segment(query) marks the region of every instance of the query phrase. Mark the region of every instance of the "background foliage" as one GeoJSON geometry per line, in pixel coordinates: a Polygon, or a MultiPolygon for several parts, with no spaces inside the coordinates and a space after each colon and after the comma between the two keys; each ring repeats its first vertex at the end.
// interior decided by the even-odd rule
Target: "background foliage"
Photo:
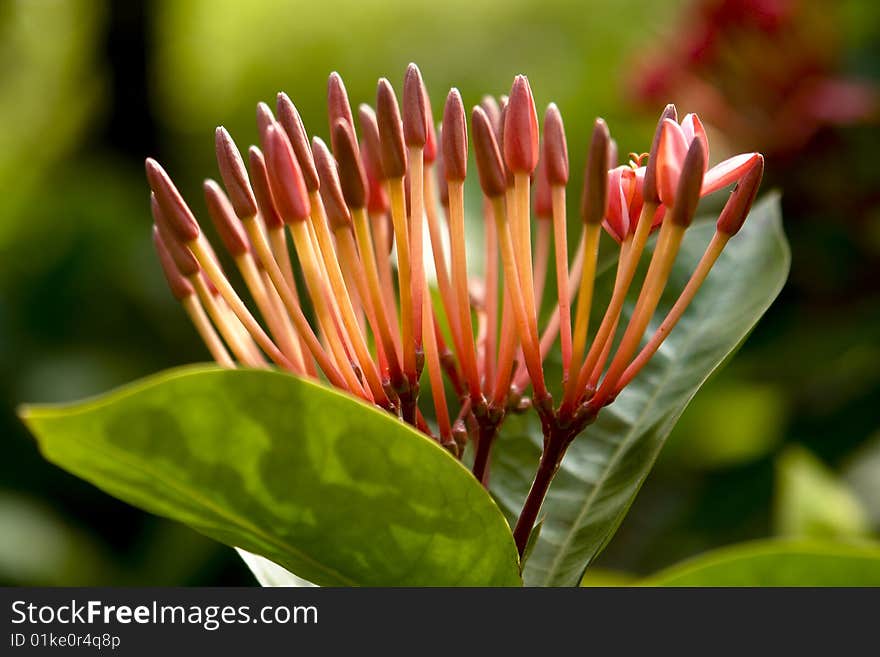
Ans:
{"type": "MultiPolygon", "coordinates": [[[[332,69],[343,73],[354,101],[371,100],[379,74],[398,82],[408,60],[420,63],[438,114],[445,90],[454,83],[471,105],[485,92],[503,93],[517,71],[529,74],[539,107],[554,99],[565,115],[574,170],[579,170],[592,117],[605,115],[623,153],[648,145],[657,109],[635,91],[649,53],[670,51],[702,2],[475,2],[417,3],[342,0],[301,3],[189,1],[107,3],[89,0],[33,0],[0,4],[0,189],[0,437],[0,583],[81,584],[232,584],[253,582],[238,556],[185,528],[132,509],[43,461],[12,409],[22,401],[63,401],[95,393],[167,367],[206,358],[183,314],[167,293],[151,250],[142,158],[149,153],[166,162],[188,198],[198,199],[201,177],[213,174],[212,128],[225,123],[242,142],[254,141],[253,104],[284,88],[295,99],[312,131],[326,137],[323,109],[326,76],[332,69]]],[[[705,386],[674,431],[625,522],[595,565],[601,570],[643,576],[714,547],[771,536],[849,544],[880,532],[880,289],[880,190],[875,155],[880,144],[875,111],[856,119],[827,121],[800,143],[768,152],[767,188],[781,187],[785,230],[792,244],[792,274],[786,289],[734,360],[705,386]]],[[[880,8],[855,0],[840,3],[745,0],[739,3],[758,13],[780,6],[821,8],[825,23],[828,68],[874,86],[880,73],[880,8]]],[[[744,80],[764,80],[764,58],[743,58],[744,80]]],[[[701,97],[676,87],[670,97],[702,112],[701,97]]],[[[713,161],[727,150],[755,147],[739,132],[739,142],[718,145],[713,161]]],[[[749,84],[737,88],[741,112],[749,111],[749,84]]]]}

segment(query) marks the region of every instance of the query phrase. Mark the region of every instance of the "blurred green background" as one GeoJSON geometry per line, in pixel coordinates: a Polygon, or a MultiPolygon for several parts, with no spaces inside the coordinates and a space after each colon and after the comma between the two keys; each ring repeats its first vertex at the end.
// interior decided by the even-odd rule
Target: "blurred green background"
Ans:
{"type": "Polygon", "coordinates": [[[175,524],[132,509],[43,461],[13,411],[18,402],[67,400],[97,393],[160,369],[208,357],[184,315],[168,294],[149,241],[148,195],[141,168],[146,154],[162,160],[199,213],[201,178],[213,175],[213,127],[224,123],[243,145],[255,140],[254,105],[285,89],[299,106],[309,130],[326,138],[324,110],[326,74],[339,70],[354,102],[372,101],[380,74],[399,84],[408,61],[420,64],[438,117],[444,95],[455,84],[471,106],[485,93],[504,94],[516,72],[528,73],[540,108],[555,100],[565,116],[573,169],[579,172],[592,119],[604,115],[623,153],[648,148],[656,114],[671,99],[684,111],[698,111],[713,128],[713,161],[726,153],[756,148],[768,156],[765,188],[782,188],[785,225],[794,252],[791,278],[782,295],[732,362],[706,385],[683,417],[619,532],[596,566],[641,575],[716,546],[767,536],[809,536],[851,541],[880,536],[880,191],[877,85],[880,72],[880,5],[868,1],[720,0],[582,2],[495,0],[430,3],[372,0],[99,2],[92,0],[6,0],[0,4],[0,431],[0,584],[251,584],[252,578],[232,551],[175,524]]]}

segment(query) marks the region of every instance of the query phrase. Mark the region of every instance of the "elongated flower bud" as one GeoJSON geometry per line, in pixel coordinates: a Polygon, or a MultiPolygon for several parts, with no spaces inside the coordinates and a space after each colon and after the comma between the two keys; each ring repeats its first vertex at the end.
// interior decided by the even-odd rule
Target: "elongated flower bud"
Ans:
{"type": "Polygon", "coordinates": [[[208,212],[216,229],[228,252],[235,258],[248,252],[250,248],[250,244],[242,226],[228,198],[219,185],[214,180],[208,179],[204,181],[203,186],[208,212]]]}
{"type": "Polygon", "coordinates": [[[284,223],[278,211],[269,186],[268,174],[263,154],[256,146],[250,146],[249,151],[249,161],[254,192],[263,221],[269,230],[283,227],[284,223]]]}
{"type": "Polygon", "coordinates": [[[717,221],[717,231],[732,236],[740,230],[747,217],[760,186],[764,169],[764,158],[760,154],[755,163],[737,184],[727,201],[717,221]]]}
{"type": "Polygon", "coordinates": [[[659,118],[653,139],[646,170],[643,188],[643,197],[645,202],[650,203],[660,203],[659,193],[657,189],[657,171],[658,149],[665,119],[677,121],[677,111],[674,104],[668,104],[664,109],[659,118]]]}
{"type": "Polygon", "coordinates": [[[468,147],[466,122],[464,106],[459,91],[454,87],[448,94],[443,116],[441,135],[441,143],[444,165],[445,177],[447,181],[463,182],[466,178],[467,166],[467,151],[468,147]]]}
{"type": "Polygon", "coordinates": [[[376,172],[380,180],[387,180],[387,177],[382,167],[381,156],[381,141],[375,112],[368,104],[361,104],[359,107],[359,120],[363,137],[364,147],[365,153],[361,154],[372,159],[376,167],[376,172]]]}
{"type": "Polygon", "coordinates": [[[167,219],[167,215],[161,207],[155,194],[151,194],[151,211],[154,223],[174,263],[176,269],[186,278],[200,272],[200,265],[192,253],[184,246],[171,229],[167,219]]]}
{"type": "Polygon", "coordinates": [[[260,142],[264,149],[266,148],[266,133],[269,127],[276,124],[275,118],[269,106],[264,101],[257,104],[256,115],[256,122],[260,138],[260,142]]]}
{"type": "Polygon", "coordinates": [[[427,140],[427,132],[428,128],[426,104],[426,94],[422,77],[420,71],[416,65],[412,63],[408,66],[405,76],[403,95],[403,127],[405,142],[407,146],[425,147],[427,140]]]}
{"type": "Polygon", "coordinates": [[[607,173],[608,151],[610,137],[606,122],[600,118],[595,120],[585,171],[583,192],[581,200],[581,215],[584,223],[597,224],[602,222],[606,206],[608,177],[607,173]]]}
{"type": "Polygon", "coordinates": [[[348,206],[352,208],[364,208],[366,204],[366,189],[367,185],[366,176],[358,151],[358,147],[351,129],[347,123],[340,118],[333,127],[333,141],[337,144],[334,153],[336,158],[343,195],[348,206]]]}
{"type": "Polygon", "coordinates": [[[290,223],[306,220],[310,213],[310,203],[302,175],[294,153],[289,141],[279,126],[270,126],[266,133],[266,162],[269,176],[270,188],[278,210],[285,222],[290,223]]]}
{"type": "Polygon", "coordinates": [[[220,126],[215,129],[215,146],[218,165],[220,173],[236,215],[241,218],[253,217],[257,212],[257,205],[244,163],[239,150],[228,132],[224,127],[220,126]]]}
{"type": "Polygon", "coordinates": [[[497,141],[502,126],[501,119],[501,110],[498,102],[492,95],[486,95],[481,99],[480,106],[486,114],[491,125],[497,141]]]}
{"type": "Polygon", "coordinates": [[[558,107],[552,102],[546,110],[544,122],[543,158],[546,164],[546,177],[550,186],[563,186],[568,183],[569,175],[569,164],[567,146],[563,121],[558,107]]]}
{"type": "Polygon", "coordinates": [[[341,119],[351,126],[353,132],[354,126],[352,113],[347,92],[341,77],[338,73],[334,71],[330,75],[328,79],[328,93],[327,97],[328,117],[331,136],[331,148],[336,155],[337,146],[334,140],[333,135],[334,126],[337,121],[341,119]]]}
{"type": "Polygon", "coordinates": [[[472,129],[475,157],[481,186],[485,195],[491,199],[505,194],[506,180],[501,155],[499,150],[491,120],[481,106],[475,106],[472,111],[472,129]]]}
{"type": "Polygon", "coordinates": [[[193,214],[166,172],[153,158],[147,158],[145,162],[145,168],[148,182],[167,221],[169,228],[180,241],[187,242],[197,239],[200,233],[199,226],[193,214]]]}
{"type": "Polygon", "coordinates": [[[705,149],[700,140],[694,138],[689,147],[683,165],[676,192],[675,203],[671,210],[668,220],[678,225],[686,227],[690,225],[694,217],[699,200],[705,166],[705,149]]]}
{"type": "Polygon", "coordinates": [[[190,282],[181,273],[176,266],[166,245],[159,232],[158,227],[154,225],[152,229],[152,237],[155,248],[157,252],[162,270],[172,294],[179,301],[184,299],[194,294],[194,290],[190,282]]]}
{"type": "Polygon", "coordinates": [[[312,142],[312,148],[317,171],[320,178],[320,192],[330,228],[334,230],[351,225],[351,217],[341,187],[336,162],[325,143],[319,137],[313,137],[312,142]]]}
{"type": "Polygon", "coordinates": [[[503,155],[508,168],[514,173],[533,173],[539,158],[539,134],[537,114],[534,100],[530,86],[526,77],[518,74],[514,81],[504,119],[504,134],[503,155]]]}
{"type": "Polygon", "coordinates": [[[283,128],[290,141],[302,173],[306,187],[310,193],[319,189],[319,179],[309,142],[309,139],[300,115],[294,104],[284,92],[278,92],[276,102],[278,121],[283,128]]]}
{"type": "Polygon", "coordinates": [[[406,151],[403,130],[398,103],[393,88],[387,79],[380,78],[377,88],[377,97],[376,116],[380,139],[380,155],[384,172],[390,178],[399,178],[404,176],[406,172],[406,151]]]}

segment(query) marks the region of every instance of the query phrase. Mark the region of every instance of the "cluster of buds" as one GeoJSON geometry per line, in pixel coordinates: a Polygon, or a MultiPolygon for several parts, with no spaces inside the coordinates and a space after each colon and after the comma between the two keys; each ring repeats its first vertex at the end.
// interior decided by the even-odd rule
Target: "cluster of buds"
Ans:
{"type": "Polygon", "coordinates": [[[256,111],[262,149],[250,146],[247,166],[227,130],[216,128],[216,150],[222,186],[210,179],[203,184],[209,216],[248,289],[251,305],[234,288],[188,205],[160,165],[150,158],[146,163],[154,220],[153,237],[168,281],[217,363],[227,367],[278,367],[304,377],[319,378],[402,419],[460,457],[468,440],[474,442],[474,476],[486,483],[491,446],[506,415],[533,406],[545,432],[544,454],[514,535],[522,551],[545,493],[568,445],[647,363],[685,311],[729,239],[742,227],[760,183],[764,159],[757,153],[743,154],[708,169],[708,140],[699,119],[690,113],[679,123],[673,105],[663,111],[650,152],[620,166],[605,122],[597,118],[589,146],[580,207],[580,241],[570,262],[567,238],[568,152],[561,113],[553,103],[545,111],[542,142],[535,104],[527,78],[516,76],[509,97],[486,97],[471,112],[470,133],[483,196],[485,271],[482,280],[468,274],[464,190],[468,164],[468,124],[459,90],[450,90],[437,131],[420,69],[411,64],[405,74],[401,107],[389,80],[379,79],[375,109],[365,104],[357,110],[361,141],[340,75],[330,75],[328,89],[330,148],[318,136],[310,140],[297,110],[287,95],[279,93],[275,115],[263,102],[256,111]],[[737,182],[717,222],[716,232],[680,296],[645,345],[643,340],[700,197],[737,182]],[[599,326],[591,333],[589,326],[600,234],[603,229],[620,245],[614,289],[599,326]],[[651,232],[660,230],[635,307],[612,354],[624,303],[651,232]],[[561,400],[555,405],[545,380],[544,360],[558,338],[562,356],[561,400]],[[558,297],[555,307],[539,332],[539,317],[553,242],[558,297]],[[432,391],[433,423],[429,423],[418,404],[423,368],[432,391]],[[433,303],[426,275],[426,258],[432,258],[440,303],[433,303]],[[535,245],[532,249],[532,187],[534,183],[535,245]],[[297,271],[305,282],[303,297],[297,287],[297,271]]]}

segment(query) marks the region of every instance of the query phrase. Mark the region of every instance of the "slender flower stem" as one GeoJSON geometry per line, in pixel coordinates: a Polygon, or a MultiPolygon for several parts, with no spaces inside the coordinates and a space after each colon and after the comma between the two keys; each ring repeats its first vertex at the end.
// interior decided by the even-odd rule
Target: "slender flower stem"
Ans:
{"type": "Polygon", "coordinates": [[[632,316],[622,339],[603,381],[592,400],[594,406],[599,407],[610,398],[619,378],[636,349],[655,310],[666,284],[686,228],[671,222],[663,222],[655,250],[632,316]]]}
{"type": "MultiPolygon", "coordinates": [[[[504,408],[509,394],[516,350],[519,343],[516,338],[516,332],[514,314],[509,286],[505,285],[501,325],[501,338],[492,402],[493,408],[504,408]]],[[[527,373],[527,369],[522,370],[527,373]]]]}
{"type": "Polygon", "coordinates": [[[451,282],[445,254],[440,219],[437,209],[437,193],[434,173],[431,166],[425,166],[424,178],[425,208],[437,283],[444,312],[453,344],[456,353],[461,354],[464,350],[458,315],[455,303],[455,294],[451,282]]]}
{"type": "MultiPolygon", "coordinates": [[[[219,313],[224,319],[242,346],[255,367],[266,367],[267,361],[262,352],[244,326],[219,293],[212,291],[211,296],[215,302],[216,308],[219,313]]],[[[203,279],[207,284],[207,278],[203,279]]]]}
{"type": "Polygon", "coordinates": [[[356,302],[353,295],[357,295],[359,307],[366,317],[366,321],[374,337],[379,369],[383,377],[383,384],[389,376],[389,363],[385,348],[385,344],[380,336],[379,321],[369,291],[364,266],[358,253],[351,226],[344,226],[334,230],[334,234],[343,276],[347,288],[352,296],[352,303],[356,302]]]}
{"type": "Polygon", "coordinates": [[[572,330],[571,323],[568,260],[567,234],[566,227],[566,190],[564,185],[553,185],[551,189],[552,207],[552,219],[557,287],[558,293],[558,315],[563,371],[563,380],[567,380],[572,356],[572,330]]]}
{"type": "Polygon", "coordinates": [[[575,324],[570,363],[581,363],[586,346],[590,315],[594,290],[600,231],[600,224],[585,224],[584,231],[584,264],[581,271],[581,277],[575,319],[575,324]]]}
{"type": "Polygon", "coordinates": [[[424,272],[423,251],[424,207],[424,148],[411,146],[408,149],[408,179],[410,194],[410,236],[412,279],[413,331],[413,353],[418,354],[422,347],[423,317],[422,306],[425,301],[426,284],[424,272]]]}
{"type": "Polygon", "coordinates": [[[412,386],[417,380],[417,372],[414,337],[412,270],[409,233],[406,214],[403,177],[389,180],[389,188],[391,200],[391,213],[397,249],[398,263],[398,281],[401,302],[400,306],[401,320],[401,339],[403,355],[403,370],[412,386]]]}
{"type": "Polygon", "coordinates": [[[616,383],[614,395],[618,394],[641,370],[656,352],[684,313],[705,280],[731,236],[720,232],[716,232],[681,294],[650,340],[642,349],[634,360],[630,363],[616,383]]]}
{"type": "Polygon", "coordinates": [[[248,345],[237,331],[234,325],[224,313],[218,301],[208,288],[200,274],[188,277],[198,296],[227,345],[239,361],[250,367],[256,367],[260,366],[260,361],[248,347],[248,345]]]}
{"type": "Polygon", "coordinates": [[[573,437],[569,432],[563,433],[550,432],[545,438],[545,445],[534,480],[527,496],[513,532],[514,540],[521,558],[528,543],[529,537],[537,519],[539,512],[550,486],[552,480],[558,470],[565,452],[573,437]]]}
{"type": "Polygon", "coordinates": [[[479,424],[479,428],[472,471],[476,479],[482,483],[484,487],[488,487],[489,465],[490,461],[491,449],[499,430],[499,422],[492,421],[488,418],[484,418],[479,424]]]}
{"type": "MultiPolygon", "coordinates": [[[[445,392],[435,326],[431,303],[422,303],[421,308],[423,335],[423,341],[428,372],[436,414],[441,445],[452,441],[452,432],[445,392]]],[[[422,284],[426,285],[424,269],[421,273],[422,284]]]]}
{"type": "Polygon", "coordinates": [[[514,194],[516,211],[515,220],[517,228],[517,238],[515,246],[518,250],[517,259],[526,313],[533,343],[537,345],[539,341],[537,326],[537,316],[535,296],[535,286],[532,268],[530,222],[530,176],[526,173],[515,173],[514,194]]]}
{"type": "Polygon", "coordinates": [[[341,370],[349,390],[355,394],[366,397],[365,392],[362,387],[350,364],[342,343],[333,331],[334,325],[324,283],[309,232],[308,223],[300,221],[289,224],[297,254],[301,262],[308,289],[320,324],[324,327],[324,332],[336,360],[341,370]]]}
{"type": "MultiPolygon", "coordinates": [[[[367,287],[365,291],[371,300],[377,324],[374,328],[378,339],[382,341],[388,361],[391,385],[399,390],[403,385],[404,378],[389,324],[388,314],[380,310],[385,307],[373,243],[367,216],[363,208],[352,208],[352,215],[360,258],[364,271],[367,287]]],[[[346,233],[338,243],[341,255],[346,261],[355,261],[356,255],[350,235],[346,233]]]]}
{"type": "MultiPolygon", "coordinates": [[[[603,345],[599,357],[594,366],[585,391],[588,395],[595,391],[598,382],[605,368],[619,324],[620,315],[618,315],[603,345]]],[[[632,247],[632,236],[628,236],[620,246],[614,285],[618,286],[624,271],[624,264],[632,247]]]]}
{"type": "Polygon", "coordinates": [[[379,374],[371,356],[356,316],[342,273],[327,222],[325,217],[320,195],[315,191],[310,194],[311,205],[316,215],[313,222],[319,248],[328,276],[333,295],[338,304],[345,331],[350,337],[357,361],[370,387],[374,399],[381,405],[387,404],[388,400],[379,378],[379,374]]]}
{"type": "Polygon", "coordinates": [[[237,266],[248,289],[260,312],[270,329],[271,335],[277,342],[281,350],[290,360],[294,367],[294,372],[300,375],[303,371],[301,360],[298,356],[293,332],[288,333],[279,315],[276,313],[259,272],[250,253],[246,252],[234,258],[237,266]]]}
{"type": "MultiPolygon", "coordinates": [[[[570,267],[565,287],[569,300],[575,297],[578,291],[584,259],[585,243],[585,230],[582,230],[580,240],[570,267]]],[[[555,341],[560,329],[560,323],[559,304],[550,315],[541,337],[539,345],[542,362],[547,356],[555,341]]],[[[514,386],[522,390],[528,382],[528,371],[520,364],[514,377],[514,386]]],[[[563,386],[568,380],[563,377],[563,386]]],[[[570,336],[570,324],[569,326],[569,338],[570,336]]]]}
{"type": "Polygon", "coordinates": [[[491,384],[495,374],[498,330],[499,281],[498,276],[498,246],[497,233],[491,201],[484,200],[485,252],[485,291],[486,335],[484,345],[484,359],[482,373],[487,389],[491,384]]]}
{"type": "Polygon", "coordinates": [[[517,270],[517,263],[512,242],[510,227],[503,210],[501,198],[493,199],[495,214],[495,219],[505,277],[505,285],[512,303],[515,321],[527,368],[531,377],[533,387],[536,397],[543,399],[547,397],[548,393],[545,385],[538,344],[529,327],[529,321],[523,298],[524,294],[523,286],[517,270]]]}
{"type": "Polygon", "coordinates": [[[577,377],[571,377],[560,410],[567,414],[572,413],[575,404],[585,388],[589,378],[604,348],[605,341],[609,339],[616,325],[639,260],[650,233],[651,224],[658,205],[646,201],[643,206],[627,259],[619,280],[619,285],[615,285],[612,296],[590,349],[577,377]]]}
{"type": "Polygon", "coordinates": [[[308,374],[306,363],[312,362],[304,355],[302,345],[282,302],[268,274],[263,268],[258,271],[266,293],[271,311],[276,318],[276,322],[281,325],[281,331],[290,336],[290,347],[292,351],[291,359],[300,374],[308,374]]]}
{"type": "Polygon", "coordinates": [[[546,219],[539,219],[537,223],[537,228],[533,269],[534,267],[534,294],[535,300],[536,316],[539,314],[541,309],[549,264],[549,254],[552,230],[553,227],[552,222],[546,219]]]}
{"type": "Polygon", "coordinates": [[[460,358],[469,389],[473,405],[478,406],[482,397],[480,382],[476,362],[476,353],[471,322],[467,275],[467,262],[465,241],[463,183],[458,181],[449,181],[449,222],[451,242],[453,288],[455,292],[455,306],[458,311],[458,323],[461,333],[462,350],[460,358]]]}
{"type": "Polygon", "coordinates": [[[235,363],[230,356],[206,314],[202,305],[199,301],[197,294],[193,293],[181,299],[182,305],[212,356],[222,367],[235,368],[235,363]]]}
{"type": "MultiPolygon", "coordinates": [[[[284,277],[270,250],[268,243],[255,219],[242,221],[259,260],[270,277],[301,338],[325,375],[332,384],[343,389],[348,388],[339,371],[315,336],[292,292],[285,282],[284,277]]],[[[224,296],[234,312],[259,342],[261,338],[248,325],[253,319],[246,320],[246,316],[241,315],[237,305],[244,306],[226,281],[225,286],[218,285],[212,280],[223,295],[224,287],[230,288],[232,301],[228,296],[228,292],[224,296]]],[[[201,262],[202,257],[194,252],[201,262]]]]}
{"type": "MultiPolygon", "coordinates": [[[[368,226],[372,226],[371,231],[375,236],[373,240],[374,249],[373,256],[375,258],[382,295],[381,294],[382,305],[375,310],[379,312],[383,309],[387,314],[389,326],[399,327],[399,313],[396,299],[397,295],[393,278],[394,271],[390,256],[393,239],[393,230],[389,222],[387,214],[382,216],[371,216],[368,226]]],[[[402,361],[403,357],[399,331],[394,329],[391,334],[398,364],[402,361]]]]}
{"type": "Polygon", "coordinates": [[[236,315],[263,351],[277,364],[286,370],[292,370],[293,366],[264,331],[241,300],[220,269],[213,257],[203,245],[203,238],[193,240],[186,244],[198,261],[203,270],[236,315]]]}

